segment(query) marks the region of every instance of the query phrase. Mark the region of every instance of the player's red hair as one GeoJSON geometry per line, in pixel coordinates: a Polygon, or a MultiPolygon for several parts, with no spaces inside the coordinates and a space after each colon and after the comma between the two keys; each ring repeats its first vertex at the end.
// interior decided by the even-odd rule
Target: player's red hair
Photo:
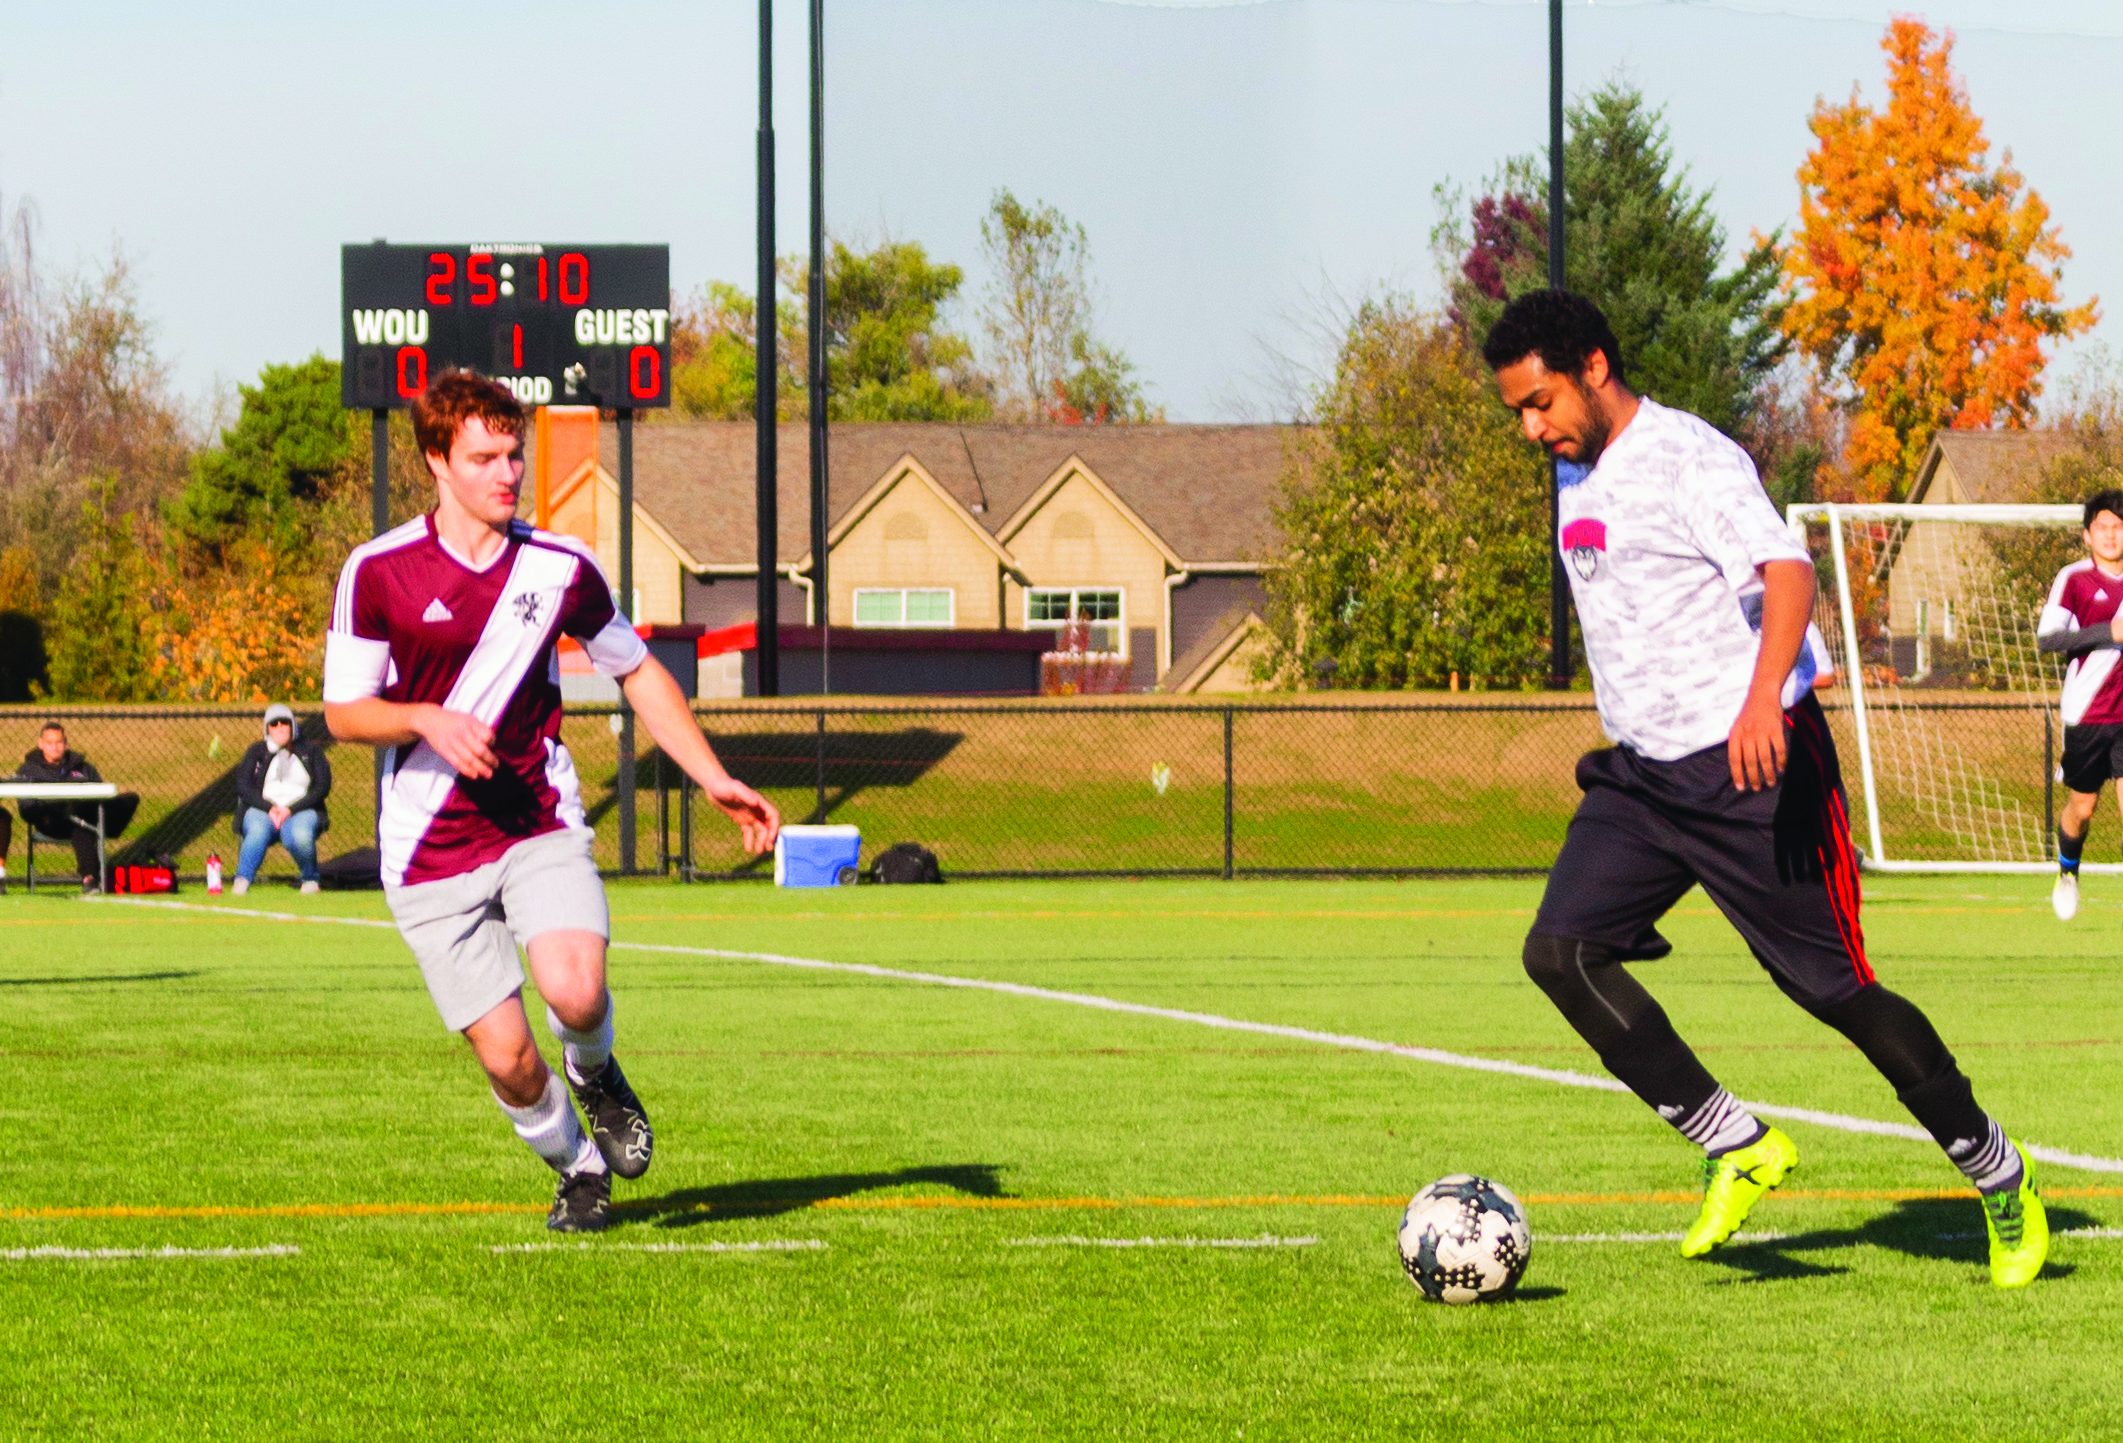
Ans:
{"type": "Polygon", "coordinates": [[[478,417],[490,431],[523,437],[528,419],[525,409],[508,387],[468,369],[454,368],[439,372],[414,402],[411,412],[416,439],[422,453],[448,458],[457,432],[468,419],[478,417]]]}

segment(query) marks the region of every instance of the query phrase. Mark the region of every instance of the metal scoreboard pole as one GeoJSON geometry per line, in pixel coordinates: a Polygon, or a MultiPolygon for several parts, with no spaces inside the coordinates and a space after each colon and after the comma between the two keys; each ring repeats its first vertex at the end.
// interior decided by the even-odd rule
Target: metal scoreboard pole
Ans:
{"type": "Polygon", "coordinates": [[[824,65],[823,0],[810,0],[810,224],[809,349],[812,594],[820,636],[820,693],[830,693],[830,600],[828,540],[830,513],[828,450],[828,389],[825,256],[823,212],[823,75],[824,65]]]}
{"type": "MultiPolygon", "coordinates": [[[[1550,168],[1548,202],[1548,282],[1553,290],[1565,287],[1565,229],[1563,43],[1562,0],[1549,0],[1550,83],[1549,90],[1549,140],[1550,168]]],[[[1557,539],[1560,532],[1560,460],[1550,460],[1550,547],[1551,654],[1550,685],[1557,690],[1571,686],[1574,672],[1570,634],[1571,615],[1568,584],[1557,539]]]]}
{"type": "MultiPolygon", "coordinates": [[[[633,443],[634,411],[630,408],[619,408],[616,413],[618,448],[619,525],[618,529],[620,600],[630,623],[636,621],[633,585],[633,443]]],[[[622,873],[633,874],[636,864],[635,714],[622,690],[619,701],[618,772],[616,790],[620,832],[620,866],[622,873]]]]}
{"type": "Polygon", "coordinates": [[[381,536],[388,528],[388,409],[379,407],[372,409],[372,536],[381,536]]]}
{"type": "Polygon", "coordinates": [[[755,636],[756,690],[761,697],[779,696],[778,523],[777,311],[775,303],[775,144],[772,117],[772,0],[760,0],[759,59],[759,120],[757,138],[757,291],[755,328],[756,528],[757,587],[755,636]]]}

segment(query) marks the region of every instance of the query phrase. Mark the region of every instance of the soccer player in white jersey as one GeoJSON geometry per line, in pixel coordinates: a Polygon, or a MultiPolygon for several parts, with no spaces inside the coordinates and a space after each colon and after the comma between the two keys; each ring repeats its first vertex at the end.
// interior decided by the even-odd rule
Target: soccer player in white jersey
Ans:
{"type": "Polygon", "coordinates": [[[2123,774],[2123,651],[2123,533],[2123,491],[2110,489],[2088,498],[2083,509],[2083,539],[2089,556],[2060,570],[2037,624],[2039,650],[2068,656],[2060,703],[2065,728],[2062,773],[2069,796],[2058,818],[2058,876],[2051,891],[2054,910],[2061,921],[2075,917],[2079,901],[2078,876],[2082,854],[2102,786],[2123,774]]]}
{"type": "Polygon", "coordinates": [[[1829,666],[1810,618],[1816,584],[1812,562],[1783,526],[1742,449],[1700,419],[1631,393],[1611,326],[1589,300],[1551,289],[1512,300],[1484,341],[1484,356],[1526,435],[1573,473],[1560,495],[1560,537],[1604,729],[1616,745],[1587,754],[1576,767],[1582,795],[1523,951],[1525,969],[1616,1077],[1705,1154],[1703,1204],[1680,1249],[1691,1259],[1722,1245],[1799,1161],[1792,1138],[1762,1123],[1717,1083],[1624,963],[1662,958],[1672,949],[1656,925],[1691,887],[1700,885],[1786,996],[1854,1042],[1979,1192],[1989,1234],[1992,1281],[2003,1288],[2031,1283],[2047,1255],[2048,1225],[2025,1154],[1975,1101],[1971,1085],[1923,1012],[1874,980],[1859,922],[1859,882],[1835,751],[1812,684],[1829,666]]]}
{"type": "Polygon", "coordinates": [[[637,1178],[650,1164],[654,1138],[644,1109],[613,1056],[614,1022],[605,969],[610,920],[571,760],[560,738],[562,714],[555,646],[563,633],[579,641],[599,670],[615,678],[650,736],[738,826],[752,855],[771,848],[780,824],[775,807],[722,768],[670,673],[646,653],[587,546],[515,520],[524,472],[524,411],[508,388],[464,370],[441,373],[413,407],[415,434],[437,489],[429,513],[355,549],[340,575],[325,653],[325,721],[338,740],[387,747],[377,828],[387,901],[447,1027],[464,1034],[516,1132],[561,1178],[547,1224],[557,1232],[592,1231],[608,1226],[611,1173],[637,1178]],[[586,1134],[565,1089],[540,1056],[521,998],[520,943],[562,1049],[566,1076],[591,1124],[586,1134]]]}

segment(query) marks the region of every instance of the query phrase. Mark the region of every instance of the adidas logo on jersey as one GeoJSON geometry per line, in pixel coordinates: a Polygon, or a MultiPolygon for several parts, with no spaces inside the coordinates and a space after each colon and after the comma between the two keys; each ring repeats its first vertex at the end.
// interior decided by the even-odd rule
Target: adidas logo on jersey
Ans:
{"type": "Polygon", "coordinates": [[[425,623],[439,623],[454,620],[453,615],[438,597],[431,601],[421,618],[425,623]]]}

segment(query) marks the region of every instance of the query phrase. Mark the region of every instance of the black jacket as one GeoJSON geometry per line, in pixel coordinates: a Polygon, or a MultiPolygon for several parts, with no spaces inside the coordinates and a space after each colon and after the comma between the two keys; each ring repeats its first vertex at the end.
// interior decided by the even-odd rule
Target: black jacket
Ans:
{"type": "MultiPolygon", "coordinates": [[[[332,787],[332,775],[329,763],[319,745],[297,736],[288,746],[309,775],[310,785],[306,794],[289,808],[291,812],[313,810],[319,813],[320,831],[329,826],[329,820],[324,803],[332,787]]],[[[271,756],[268,744],[262,739],[250,745],[236,768],[237,807],[233,818],[239,832],[247,809],[269,810],[269,805],[263,797],[262,790],[271,756]]]]}
{"type": "Polygon", "coordinates": [[[81,753],[68,749],[57,764],[46,762],[41,750],[32,748],[25,756],[17,772],[17,778],[26,781],[55,783],[76,782],[100,782],[104,780],[96,769],[81,753]]]}

